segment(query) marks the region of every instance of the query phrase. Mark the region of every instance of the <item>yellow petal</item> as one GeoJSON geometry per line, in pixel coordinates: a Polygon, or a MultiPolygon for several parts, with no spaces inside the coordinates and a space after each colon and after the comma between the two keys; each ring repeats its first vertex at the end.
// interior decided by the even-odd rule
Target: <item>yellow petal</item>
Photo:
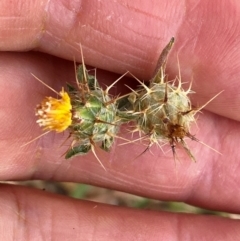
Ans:
{"type": "Polygon", "coordinates": [[[59,94],[61,98],[57,99],[52,97],[45,97],[41,104],[37,106],[36,110],[36,114],[39,118],[37,122],[44,130],[48,130],[52,131],[61,132],[65,130],[71,125],[72,121],[72,113],[71,111],[72,107],[71,103],[70,98],[67,92],[65,92],[63,88],[62,90],[59,94]]]}

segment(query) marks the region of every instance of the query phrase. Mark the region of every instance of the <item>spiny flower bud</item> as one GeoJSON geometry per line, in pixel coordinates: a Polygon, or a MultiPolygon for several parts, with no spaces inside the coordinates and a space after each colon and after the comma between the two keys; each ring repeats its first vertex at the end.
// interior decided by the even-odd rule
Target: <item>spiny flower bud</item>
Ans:
{"type": "Polygon", "coordinates": [[[146,140],[148,143],[147,149],[154,144],[156,144],[160,146],[166,143],[170,143],[174,157],[176,156],[175,147],[176,145],[181,144],[192,160],[195,160],[184,139],[187,137],[204,144],[193,136],[190,132],[190,127],[193,122],[195,122],[195,114],[201,110],[206,104],[200,108],[196,109],[192,108],[189,96],[192,92],[189,88],[186,92],[182,87],[181,76],[172,81],[168,81],[165,71],[167,57],[174,43],[174,38],[172,38],[168,45],[163,50],[159,58],[155,73],[148,86],[143,83],[135,77],[140,84],[140,89],[133,91],[128,96],[128,102],[126,102],[126,97],[120,100],[121,108],[118,115],[122,117],[122,120],[128,121],[132,121],[136,126],[134,130],[140,133],[142,140],[146,140]],[[178,86],[174,86],[176,82],[178,82],[178,86]]]}
{"type": "Polygon", "coordinates": [[[84,65],[78,66],[77,75],[77,82],[78,86],[77,89],[68,84],[68,93],[69,91],[72,107],[72,123],[69,127],[70,134],[73,140],[73,145],[68,151],[65,158],[69,158],[78,154],[85,154],[91,149],[93,150],[96,143],[101,143],[101,148],[106,151],[109,151],[112,145],[115,136],[118,130],[117,119],[116,113],[117,109],[115,101],[109,96],[108,91],[104,91],[99,85],[96,78],[88,74],[84,65]]]}
{"type": "Polygon", "coordinates": [[[112,145],[117,132],[119,119],[117,116],[117,109],[116,100],[111,97],[108,92],[112,86],[109,86],[105,91],[100,87],[95,76],[89,75],[83,62],[77,69],[76,77],[77,83],[77,89],[69,84],[68,85],[68,93],[63,90],[59,93],[54,90],[38,79],[38,80],[61,97],[58,99],[51,97],[45,97],[41,104],[36,107],[36,114],[38,117],[37,123],[45,130],[52,131],[61,132],[67,129],[69,130],[72,141],[71,147],[67,150],[65,158],[67,159],[77,155],[85,154],[92,150],[94,154],[103,167],[95,152],[95,147],[100,145],[103,150],[109,151],[112,145]]]}

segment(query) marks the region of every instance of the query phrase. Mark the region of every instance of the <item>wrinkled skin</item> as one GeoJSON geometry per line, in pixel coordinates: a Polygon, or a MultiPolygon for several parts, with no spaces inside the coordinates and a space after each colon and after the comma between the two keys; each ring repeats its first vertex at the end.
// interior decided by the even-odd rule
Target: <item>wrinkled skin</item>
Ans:
{"type": "MultiPolygon", "coordinates": [[[[63,0],[41,1],[12,1],[2,0],[0,4],[0,48],[2,52],[0,56],[0,133],[0,180],[26,180],[35,179],[87,183],[161,200],[172,200],[184,202],[208,209],[240,214],[240,160],[239,156],[240,114],[239,110],[240,96],[239,76],[240,72],[240,5],[238,0],[208,1],[162,1],[161,5],[159,0],[145,1],[76,1],[63,0]],[[133,159],[144,150],[140,145],[116,146],[109,155],[99,151],[98,154],[107,171],[103,169],[92,154],[67,161],[62,157],[66,147],[61,145],[68,135],[51,133],[24,147],[19,147],[42,133],[35,122],[34,109],[43,97],[54,94],[30,75],[32,73],[58,91],[68,82],[75,82],[72,59],[81,60],[79,43],[82,44],[86,64],[121,74],[128,70],[140,79],[150,79],[160,52],[173,35],[177,39],[169,58],[167,70],[170,76],[174,77],[178,72],[177,55],[179,59],[183,82],[189,82],[193,79],[192,89],[197,93],[191,97],[194,105],[202,105],[220,91],[225,91],[208,105],[198,119],[198,127],[193,127],[191,131],[198,138],[222,153],[222,156],[202,145],[191,141],[189,145],[196,158],[196,163],[192,162],[182,150],[178,150],[178,161],[175,166],[170,150],[165,155],[156,147],[145,153],[135,160],[133,159]]],[[[0,213],[1,240],[160,240],[202,240],[238,240],[240,236],[239,221],[207,216],[147,211],[116,207],[68,198],[20,186],[0,185],[0,213]]],[[[110,84],[116,76],[103,71],[98,81],[110,84]]],[[[116,90],[120,92],[123,85],[120,81],[116,90]]]]}

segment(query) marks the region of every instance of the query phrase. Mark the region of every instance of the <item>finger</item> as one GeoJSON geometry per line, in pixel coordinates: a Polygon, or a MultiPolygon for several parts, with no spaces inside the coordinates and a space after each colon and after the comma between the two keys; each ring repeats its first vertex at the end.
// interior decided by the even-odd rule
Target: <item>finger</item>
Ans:
{"type": "Polygon", "coordinates": [[[215,11],[215,6],[205,0],[200,2],[196,7],[195,2],[180,1],[176,6],[175,1],[161,4],[156,0],[146,7],[141,1],[119,1],[115,2],[83,1],[63,1],[30,2],[18,2],[19,9],[15,7],[15,1],[1,1],[1,16],[7,16],[0,19],[0,26],[4,26],[0,31],[2,37],[1,50],[15,50],[20,51],[24,50],[35,49],[68,59],[76,58],[77,62],[81,60],[81,55],[79,46],[80,42],[83,47],[86,62],[93,66],[119,73],[129,71],[141,78],[149,79],[154,69],[160,52],[173,35],[177,38],[176,45],[169,61],[169,68],[174,77],[178,72],[177,58],[175,54],[178,54],[184,82],[190,82],[193,78],[193,89],[196,93],[193,104],[201,106],[223,89],[225,91],[212,103],[205,108],[216,113],[238,120],[240,119],[240,114],[238,110],[239,96],[238,79],[240,68],[239,60],[240,54],[239,47],[240,43],[236,41],[239,35],[239,6],[236,0],[230,2],[225,0],[217,7],[219,12],[214,19],[211,14],[215,11]]]}
{"type": "MultiPolygon", "coordinates": [[[[116,143],[111,152],[106,153],[97,148],[97,154],[107,171],[103,169],[92,153],[66,161],[63,156],[64,152],[69,148],[69,143],[64,142],[69,134],[57,134],[51,133],[24,147],[20,148],[23,144],[42,134],[41,129],[36,125],[34,117],[34,109],[44,96],[52,95],[51,91],[37,81],[30,73],[34,73],[38,77],[56,89],[60,90],[62,85],[67,79],[70,83],[74,81],[74,75],[71,64],[64,61],[38,54],[36,59],[36,54],[6,54],[0,65],[0,80],[2,93],[0,97],[1,109],[1,124],[0,154],[2,160],[0,164],[0,180],[27,179],[45,179],[50,180],[80,182],[119,190],[156,199],[183,201],[206,208],[240,213],[239,205],[240,195],[238,184],[240,180],[238,175],[239,155],[237,145],[240,132],[238,123],[209,113],[199,116],[199,130],[192,128],[192,133],[197,134],[197,138],[221,152],[223,156],[200,144],[191,142],[189,146],[196,158],[197,163],[193,163],[183,150],[177,149],[177,159],[175,163],[169,146],[163,147],[164,154],[157,146],[143,153],[146,147],[139,143],[130,143],[126,145],[118,146],[121,142],[116,137],[116,143]]],[[[126,130],[122,137],[132,139],[131,134],[126,134],[126,130]]]]}
{"type": "Polygon", "coordinates": [[[33,240],[47,239],[54,240],[110,240],[159,240],[159,237],[163,237],[167,240],[199,240],[199,237],[203,235],[206,240],[231,240],[240,236],[239,225],[239,221],[210,216],[201,216],[186,214],[178,214],[140,210],[110,206],[97,203],[77,200],[23,187],[2,185],[0,190],[1,224],[2,230],[6,230],[1,233],[1,240],[7,240],[10,236],[17,237],[18,240],[24,239],[33,240]]]}
{"type": "MultiPolygon", "coordinates": [[[[162,41],[165,34],[161,31],[165,23],[152,12],[148,17],[148,11],[140,13],[136,11],[140,4],[140,0],[134,3],[121,1],[108,3],[103,2],[91,1],[85,2],[60,0],[62,1],[46,1],[40,4],[33,2],[19,4],[19,8],[17,10],[14,2],[10,3],[6,1],[2,2],[1,10],[4,16],[11,16],[11,18],[2,18],[2,26],[6,26],[2,30],[1,36],[5,36],[1,48],[3,50],[12,50],[19,51],[35,49],[64,58],[71,60],[75,57],[77,61],[81,61],[81,56],[79,44],[82,44],[87,64],[114,72],[123,73],[129,71],[147,76],[149,72],[148,68],[155,68],[151,65],[152,57],[157,57],[155,52],[164,46],[159,46],[160,39],[162,41]],[[153,23],[150,28],[146,28],[144,23],[149,20],[153,23]],[[160,24],[158,27],[160,30],[154,33],[156,24],[160,24]],[[152,46],[149,53],[145,53],[148,46],[152,46]],[[145,35],[138,40],[142,34],[145,35]],[[156,17],[156,23],[153,22],[156,17]],[[142,29],[145,32],[141,33],[142,29]],[[135,38],[135,43],[132,42],[135,38]]],[[[159,9],[166,17],[170,21],[173,12],[169,14],[165,14],[166,7],[161,6],[159,9]]],[[[164,39],[168,41],[170,37],[166,36],[164,39]]],[[[175,33],[178,24],[173,28],[175,33]]]]}
{"type": "MultiPolygon", "coordinates": [[[[239,15],[240,11],[239,4],[235,1],[222,1],[218,9],[219,11],[216,18],[212,18],[215,7],[208,1],[203,1],[198,5],[192,5],[189,0],[183,21],[176,37],[175,53],[178,53],[182,75],[184,80],[193,79],[193,90],[197,93],[193,96],[194,104],[200,105],[208,100],[223,89],[225,91],[210,104],[206,108],[214,112],[239,121],[240,115],[238,111],[239,95],[239,80],[240,65],[238,60],[240,56],[239,45],[235,37],[240,35],[239,26],[239,15]],[[237,20],[237,24],[231,24],[236,22],[237,20]]],[[[170,68],[174,68],[176,73],[176,64],[170,64],[170,68]]]]}

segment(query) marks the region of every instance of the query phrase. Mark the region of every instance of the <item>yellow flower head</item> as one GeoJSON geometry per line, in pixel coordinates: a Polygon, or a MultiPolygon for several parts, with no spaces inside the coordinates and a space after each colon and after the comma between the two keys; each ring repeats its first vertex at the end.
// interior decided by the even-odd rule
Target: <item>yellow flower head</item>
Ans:
{"type": "Polygon", "coordinates": [[[39,118],[37,122],[44,130],[48,130],[52,131],[61,132],[68,128],[71,125],[72,121],[72,115],[71,111],[72,107],[68,93],[64,92],[64,88],[59,94],[61,98],[60,99],[56,99],[51,97],[45,97],[41,104],[37,106],[36,110],[36,114],[39,118]]]}

